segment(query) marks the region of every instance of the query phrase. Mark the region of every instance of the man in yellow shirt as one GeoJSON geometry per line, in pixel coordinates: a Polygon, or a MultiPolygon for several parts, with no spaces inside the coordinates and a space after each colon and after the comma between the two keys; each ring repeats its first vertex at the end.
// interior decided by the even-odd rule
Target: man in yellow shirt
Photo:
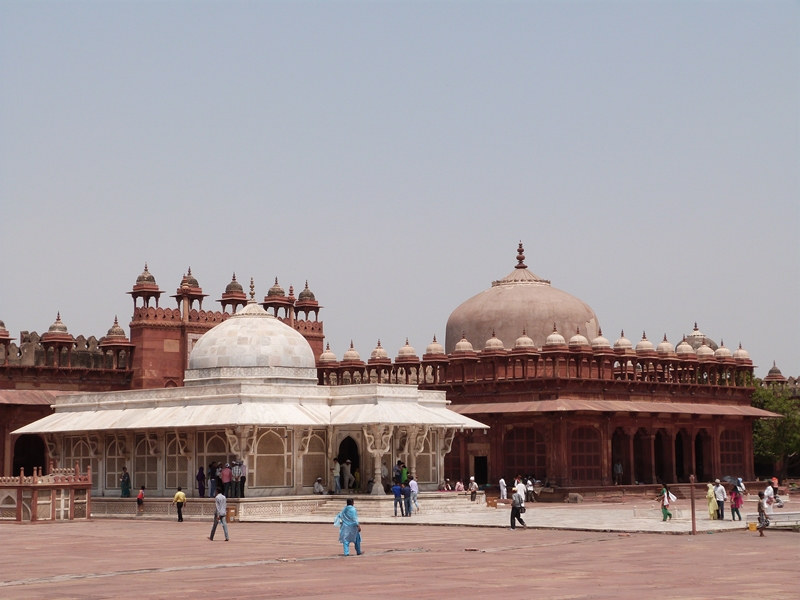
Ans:
{"type": "Polygon", "coordinates": [[[173,504],[177,506],[178,522],[183,522],[182,509],[186,502],[186,496],[181,487],[179,486],[173,500],[173,504]]]}

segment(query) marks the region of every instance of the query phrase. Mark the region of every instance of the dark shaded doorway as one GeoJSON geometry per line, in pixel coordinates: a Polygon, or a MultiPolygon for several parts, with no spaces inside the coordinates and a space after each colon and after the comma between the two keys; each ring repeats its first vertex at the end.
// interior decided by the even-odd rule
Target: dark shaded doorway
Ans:
{"type": "Polygon", "coordinates": [[[673,465],[672,461],[673,459],[672,442],[671,437],[665,430],[658,430],[656,433],[654,443],[656,478],[656,483],[673,483],[672,469],[673,465]]]}
{"type": "MultiPolygon", "coordinates": [[[[356,469],[360,467],[360,457],[357,443],[349,435],[340,442],[338,457],[339,463],[343,468],[347,460],[350,460],[350,473],[352,477],[356,469]]],[[[348,483],[345,479],[345,475],[342,471],[341,478],[341,485],[342,489],[348,489],[354,485],[352,481],[348,483]]]]}
{"type": "Polygon", "coordinates": [[[19,475],[20,468],[24,468],[24,472],[25,476],[32,476],[34,467],[42,467],[43,474],[47,472],[47,467],[45,464],[46,451],[44,442],[38,435],[28,434],[24,434],[17,439],[14,446],[13,471],[13,475],[19,475]]]}
{"type": "Polygon", "coordinates": [[[632,474],[632,462],[630,454],[631,443],[630,436],[621,428],[617,428],[612,435],[612,479],[613,483],[622,485],[633,483],[632,474]],[[622,474],[617,473],[617,466],[620,462],[622,466],[622,474]]]}
{"type": "Polygon", "coordinates": [[[639,429],[634,436],[634,475],[636,483],[650,483],[652,475],[650,444],[650,437],[644,429],[639,429]]]}
{"type": "Polygon", "coordinates": [[[476,483],[480,485],[486,485],[488,481],[488,460],[486,456],[474,456],[474,470],[476,483]]]}
{"type": "Polygon", "coordinates": [[[698,432],[695,438],[695,469],[697,481],[707,481],[711,479],[711,439],[707,432],[703,429],[698,432]]]}

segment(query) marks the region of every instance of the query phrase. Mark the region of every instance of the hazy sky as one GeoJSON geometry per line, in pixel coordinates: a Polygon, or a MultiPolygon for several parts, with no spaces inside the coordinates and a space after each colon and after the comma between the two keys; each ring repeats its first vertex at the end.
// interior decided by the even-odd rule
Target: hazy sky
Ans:
{"type": "Polygon", "coordinates": [[[668,335],[673,344],[697,322],[704,334],[733,348],[741,341],[763,375],[775,359],[786,375],[800,375],[800,23],[797,2],[206,2],[2,2],[0,6],[0,317],[11,332],[47,329],[59,311],[72,334],[103,336],[117,313],[126,325],[133,311],[128,292],[147,261],[162,290],[173,295],[188,266],[215,304],[234,270],[243,283],[254,277],[260,299],[276,277],[299,292],[306,278],[321,304],[327,340],[340,358],[351,338],[365,359],[379,336],[393,357],[407,336],[420,355],[434,334],[443,339],[446,320],[455,307],[513,269],[517,241],[524,240],[530,270],[593,306],[607,338],[668,335]]]}

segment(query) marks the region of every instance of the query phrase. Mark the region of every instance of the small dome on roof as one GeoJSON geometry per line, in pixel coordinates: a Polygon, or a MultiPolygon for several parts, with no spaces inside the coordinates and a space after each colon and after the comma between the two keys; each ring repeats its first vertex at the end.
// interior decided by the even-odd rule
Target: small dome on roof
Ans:
{"type": "Polygon", "coordinates": [[[5,324],[1,319],[0,321],[0,330],[4,330],[6,329],[5,324]]]}
{"type": "Polygon", "coordinates": [[[398,352],[398,357],[416,357],[415,349],[409,345],[409,342],[407,337],[405,344],[398,352]]]}
{"type": "Polygon", "coordinates": [[[750,357],[748,352],[742,348],[742,344],[740,342],[738,349],[733,353],[733,357],[738,360],[749,360],[750,357]]]}
{"type": "Polygon", "coordinates": [[[575,335],[570,338],[569,343],[570,348],[584,347],[589,347],[589,342],[586,337],[580,334],[580,330],[578,327],[575,335]]]}
{"type": "Polygon", "coordinates": [[[343,357],[343,361],[360,361],[360,355],[354,348],[353,341],[351,340],[350,348],[344,353],[343,357]]]}
{"type": "Polygon", "coordinates": [[[465,334],[462,333],[462,338],[455,346],[454,352],[473,352],[474,350],[472,345],[466,338],[465,334]]]}
{"type": "Polygon", "coordinates": [[[696,353],[698,357],[714,357],[714,350],[710,346],[706,344],[704,339],[703,344],[698,348],[696,353]]]}
{"type": "Polygon", "coordinates": [[[732,353],[728,348],[724,346],[724,342],[725,341],[721,340],[720,345],[714,353],[714,356],[718,358],[728,358],[732,357],[732,353]]]}
{"type": "Polygon", "coordinates": [[[611,347],[610,341],[602,335],[602,330],[600,327],[599,331],[598,336],[591,341],[591,345],[593,349],[606,349],[611,347]]]}
{"type": "Polygon", "coordinates": [[[635,350],[639,352],[653,351],[655,349],[653,345],[646,337],[646,332],[643,331],[643,335],[641,340],[637,344],[635,350]]]}
{"type": "Polygon", "coordinates": [[[492,333],[492,337],[487,340],[484,347],[485,350],[504,350],[504,345],[502,341],[496,337],[495,331],[493,329],[492,333]]]}
{"type": "Polygon", "coordinates": [[[147,263],[145,263],[144,270],[137,278],[136,281],[137,284],[141,284],[145,283],[154,284],[156,283],[154,276],[149,272],[147,263]]]}
{"type": "Polygon", "coordinates": [[[54,333],[68,333],[66,325],[61,321],[60,316],[60,311],[57,315],[56,321],[49,327],[48,331],[54,333]]]}
{"type": "Polygon", "coordinates": [[[687,341],[685,336],[676,348],[676,353],[679,355],[692,355],[696,354],[693,348],[687,341]]]}
{"type": "Polygon", "coordinates": [[[663,339],[658,345],[655,350],[660,354],[669,354],[675,351],[674,347],[668,340],[665,333],[663,339]]]}
{"type": "Polygon", "coordinates": [[[125,338],[126,336],[124,331],[118,323],[117,317],[115,316],[114,322],[112,326],[108,331],[106,337],[113,338],[125,338]]]}
{"type": "Polygon", "coordinates": [[[556,324],[554,322],[553,328],[553,332],[546,338],[545,345],[546,347],[559,346],[563,346],[567,344],[563,336],[559,333],[558,333],[556,324]]]}
{"type": "Polygon", "coordinates": [[[242,285],[237,281],[235,273],[233,273],[231,282],[226,286],[225,293],[244,293],[242,285]]]}
{"type": "Polygon", "coordinates": [[[268,290],[267,297],[284,297],[285,293],[284,289],[280,286],[278,282],[278,278],[276,276],[274,285],[268,290]]]}
{"type": "Polygon", "coordinates": [[[191,271],[191,267],[189,267],[188,270],[186,277],[187,282],[189,286],[195,288],[200,287],[199,284],[198,280],[193,276],[191,271]]]}
{"type": "Polygon", "coordinates": [[[435,334],[431,343],[428,345],[425,353],[429,355],[444,355],[444,348],[437,340],[435,334]]]}
{"type": "Polygon", "coordinates": [[[527,334],[526,329],[523,329],[522,334],[515,342],[515,348],[536,348],[534,341],[527,334]]]}
{"type": "Polygon", "coordinates": [[[632,345],[631,341],[627,339],[624,335],[624,330],[622,330],[619,339],[615,341],[614,345],[614,349],[623,350],[632,349],[632,345]]]}
{"type": "Polygon", "coordinates": [[[388,358],[388,353],[381,345],[380,339],[379,339],[375,348],[372,352],[370,356],[371,359],[383,359],[388,358]]]}
{"type": "Polygon", "coordinates": [[[327,343],[325,351],[320,355],[319,360],[322,363],[337,362],[337,358],[335,354],[331,351],[329,342],[327,343]]]}
{"type": "Polygon", "coordinates": [[[315,301],[315,295],[311,291],[308,286],[308,282],[307,279],[305,283],[305,287],[298,296],[298,299],[302,301],[315,301]]]}

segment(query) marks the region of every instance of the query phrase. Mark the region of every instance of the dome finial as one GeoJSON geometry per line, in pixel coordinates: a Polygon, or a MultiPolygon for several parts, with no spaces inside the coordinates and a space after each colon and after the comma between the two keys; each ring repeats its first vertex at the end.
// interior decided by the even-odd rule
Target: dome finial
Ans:
{"type": "MultiPolygon", "coordinates": [[[[436,341],[436,336],[434,333],[433,338],[433,339],[434,344],[437,340],[436,341]]],[[[740,345],[741,347],[741,344],[740,345]]]]}
{"type": "Polygon", "coordinates": [[[557,327],[555,322],[554,321],[553,328],[553,332],[556,333],[557,331],[557,327]]]}
{"type": "Polygon", "coordinates": [[[255,297],[255,290],[254,281],[253,277],[251,277],[250,282],[250,298],[249,303],[253,303],[254,304],[256,302],[255,297]]]}
{"type": "Polygon", "coordinates": [[[694,327],[693,331],[699,331],[698,325],[696,321],[694,323],[694,327]]]}
{"type": "Polygon", "coordinates": [[[642,338],[644,340],[648,339],[646,337],[646,333],[643,329],[643,333],[642,338]]]}
{"type": "Polygon", "coordinates": [[[598,332],[598,336],[602,337],[603,333],[602,335],[602,327],[599,327],[598,332]]]}
{"type": "Polygon", "coordinates": [[[521,239],[518,246],[518,250],[517,259],[518,263],[515,268],[520,269],[525,269],[528,267],[524,263],[525,257],[524,252],[524,248],[521,239]]]}
{"type": "Polygon", "coordinates": [[[667,340],[668,342],[666,333],[664,333],[663,339],[662,341],[666,342],[667,340]]]}

